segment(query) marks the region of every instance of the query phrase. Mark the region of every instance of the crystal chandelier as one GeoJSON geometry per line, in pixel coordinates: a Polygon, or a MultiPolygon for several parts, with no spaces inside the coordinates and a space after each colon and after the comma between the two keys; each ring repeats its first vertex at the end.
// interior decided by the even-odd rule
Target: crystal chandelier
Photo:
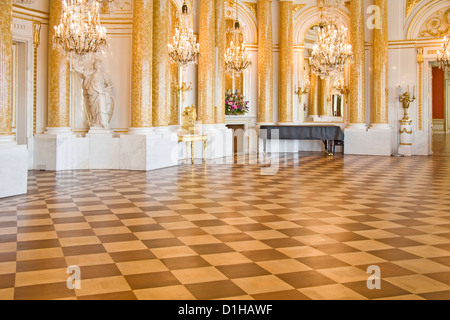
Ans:
{"type": "Polygon", "coordinates": [[[441,50],[438,50],[437,55],[437,60],[439,67],[439,68],[443,69],[446,67],[450,66],[450,38],[449,36],[445,36],[443,41],[442,48],[441,50]]]}
{"type": "Polygon", "coordinates": [[[81,56],[86,54],[98,52],[106,46],[108,42],[106,36],[106,29],[100,25],[100,21],[97,2],[91,4],[84,0],[63,0],[63,12],[59,26],[55,26],[55,33],[53,37],[53,44],[58,45],[67,52],[81,56]]]}
{"type": "Polygon", "coordinates": [[[173,61],[181,66],[184,66],[190,63],[198,64],[199,50],[199,44],[197,43],[197,39],[193,32],[191,24],[191,16],[188,11],[188,7],[185,1],[184,1],[179,19],[178,27],[175,28],[175,34],[173,38],[173,43],[168,45],[169,49],[169,56],[173,61]]]}
{"type": "Polygon", "coordinates": [[[325,18],[322,13],[323,20],[318,31],[318,40],[313,48],[312,54],[310,60],[311,70],[322,78],[328,77],[334,74],[342,73],[344,67],[348,61],[352,59],[352,48],[347,39],[347,29],[343,25],[338,23],[335,12],[340,1],[330,0],[325,0],[326,5],[325,8],[328,12],[325,18]]]}
{"type": "Polygon", "coordinates": [[[240,26],[238,18],[238,14],[237,1],[236,4],[236,20],[234,24],[234,29],[230,31],[231,35],[231,39],[225,55],[225,64],[227,73],[235,73],[239,74],[251,65],[250,56],[247,54],[245,46],[244,34],[240,26]]]}

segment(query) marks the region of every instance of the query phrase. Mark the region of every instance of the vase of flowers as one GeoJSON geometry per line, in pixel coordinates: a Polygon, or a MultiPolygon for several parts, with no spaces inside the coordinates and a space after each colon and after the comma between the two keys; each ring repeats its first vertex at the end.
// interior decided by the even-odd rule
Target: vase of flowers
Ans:
{"type": "Polygon", "coordinates": [[[243,115],[249,111],[248,109],[248,105],[249,101],[246,101],[244,96],[237,89],[233,94],[232,90],[227,90],[225,96],[225,114],[228,115],[243,115]]]}

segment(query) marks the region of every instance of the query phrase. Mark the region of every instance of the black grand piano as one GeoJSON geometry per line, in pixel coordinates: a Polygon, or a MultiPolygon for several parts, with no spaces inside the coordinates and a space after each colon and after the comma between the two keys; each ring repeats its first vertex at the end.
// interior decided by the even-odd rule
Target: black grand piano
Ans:
{"type": "Polygon", "coordinates": [[[286,140],[320,140],[324,142],[325,150],[329,155],[335,155],[335,146],[339,145],[343,147],[344,143],[344,134],[339,126],[329,125],[309,125],[291,126],[261,125],[259,128],[259,137],[263,139],[264,145],[264,154],[266,151],[266,141],[271,139],[286,140]]]}

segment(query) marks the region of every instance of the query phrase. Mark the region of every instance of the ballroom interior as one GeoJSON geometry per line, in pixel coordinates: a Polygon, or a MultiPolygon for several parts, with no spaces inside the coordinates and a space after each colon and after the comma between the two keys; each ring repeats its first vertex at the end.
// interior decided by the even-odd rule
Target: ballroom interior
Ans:
{"type": "Polygon", "coordinates": [[[450,300],[450,2],[446,0],[0,0],[0,300],[450,300]]]}

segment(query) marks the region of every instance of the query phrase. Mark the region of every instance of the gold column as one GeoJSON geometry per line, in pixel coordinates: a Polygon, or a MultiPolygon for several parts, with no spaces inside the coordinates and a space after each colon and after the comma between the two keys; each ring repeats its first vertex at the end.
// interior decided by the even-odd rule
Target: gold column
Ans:
{"type": "Polygon", "coordinates": [[[417,52],[418,74],[418,130],[421,131],[423,130],[423,65],[424,59],[423,54],[424,50],[423,47],[419,47],[421,48],[417,48],[417,52]]]}
{"type": "Polygon", "coordinates": [[[258,0],[257,5],[258,33],[258,83],[259,89],[258,114],[257,121],[260,123],[273,123],[273,52],[272,29],[272,13],[271,6],[272,2],[269,0],[258,0]]]}
{"type": "Polygon", "coordinates": [[[53,128],[59,128],[70,127],[70,75],[69,64],[67,61],[65,53],[60,48],[53,48],[52,43],[52,39],[55,32],[54,27],[59,25],[61,17],[63,0],[50,0],[49,28],[48,51],[48,127],[53,128]]]}
{"type": "Polygon", "coordinates": [[[375,0],[374,4],[379,7],[381,12],[380,17],[381,21],[380,28],[375,28],[373,31],[373,95],[372,116],[372,124],[388,124],[388,19],[388,15],[387,0],[375,0]]]}
{"type": "Polygon", "coordinates": [[[329,100],[330,102],[330,77],[326,77],[326,78],[320,80],[319,106],[319,115],[322,116],[326,116],[330,115],[329,100]]]}
{"type": "Polygon", "coordinates": [[[201,53],[199,58],[198,71],[198,120],[202,122],[202,124],[215,124],[215,39],[215,0],[200,0],[200,10],[199,23],[200,27],[199,36],[199,49],[201,53]]]}
{"type": "Polygon", "coordinates": [[[13,63],[12,50],[12,0],[0,0],[0,20],[2,21],[1,25],[0,42],[0,136],[15,136],[12,132],[12,67],[13,63]]]}
{"type": "Polygon", "coordinates": [[[167,102],[167,90],[171,89],[167,86],[167,79],[169,67],[168,45],[169,41],[169,1],[165,0],[153,0],[153,44],[152,95],[152,122],[155,127],[168,125],[167,102]]]}
{"type": "Polygon", "coordinates": [[[284,123],[292,123],[294,119],[293,114],[293,21],[292,0],[282,0],[280,3],[280,50],[279,54],[280,64],[279,74],[280,78],[279,101],[279,122],[284,123]]]}
{"type": "Polygon", "coordinates": [[[133,25],[132,48],[132,83],[131,106],[131,127],[138,128],[152,127],[152,48],[153,12],[153,0],[134,0],[133,25]]]}
{"type": "Polygon", "coordinates": [[[351,26],[351,43],[353,51],[353,60],[350,66],[350,124],[365,124],[365,29],[364,31],[365,26],[363,0],[351,0],[350,4],[351,26]]]}
{"type": "Polygon", "coordinates": [[[216,92],[217,97],[216,98],[217,105],[216,106],[216,123],[225,123],[225,109],[224,105],[225,97],[225,61],[224,57],[226,49],[226,30],[225,11],[224,0],[215,0],[215,19],[216,23],[215,34],[215,45],[218,53],[217,60],[218,65],[217,65],[216,92]]]}
{"type": "Polygon", "coordinates": [[[310,87],[310,107],[309,114],[310,116],[317,115],[319,114],[319,110],[318,106],[319,102],[319,90],[320,78],[313,72],[311,72],[310,87]]]}

